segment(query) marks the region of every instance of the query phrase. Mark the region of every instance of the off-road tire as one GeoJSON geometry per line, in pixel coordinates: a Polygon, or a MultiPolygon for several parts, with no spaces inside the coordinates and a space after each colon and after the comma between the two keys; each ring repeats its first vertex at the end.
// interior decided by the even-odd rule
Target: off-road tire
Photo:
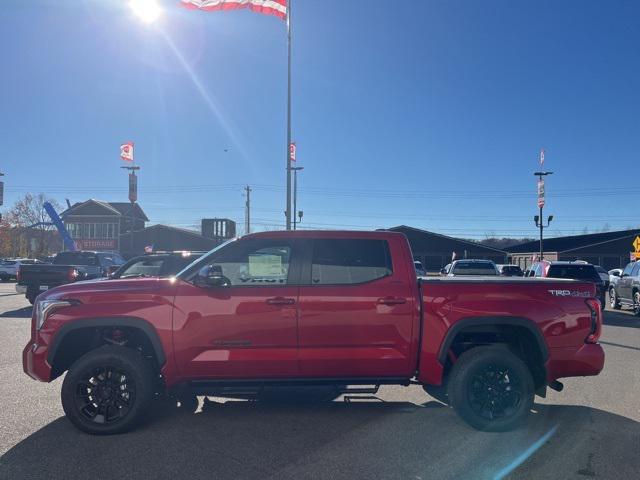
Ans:
{"type": "MultiPolygon", "coordinates": [[[[147,360],[138,352],[130,348],[114,346],[104,346],[87,353],[74,362],[70,368],[64,380],[61,393],[62,406],[67,417],[75,427],[87,433],[97,435],[105,435],[121,433],[130,430],[141,422],[149,410],[150,404],[154,394],[154,381],[155,375],[153,369],[147,360]],[[125,375],[124,386],[131,389],[130,402],[126,409],[126,413],[121,417],[108,422],[109,409],[105,415],[106,421],[92,420],[87,413],[87,409],[96,410],[90,401],[88,408],[82,409],[79,404],[86,402],[85,386],[89,383],[87,379],[101,371],[110,368],[121,376],[108,384],[108,392],[119,391],[122,387],[122,375],[125,375]]],[[[115,404],[109,408],[114,411],[120,413],[119,407],[115,404]]],[[[92,394],[95,399],[104,392],[92,394]]],[[[117,398],[115,402],[121,400],[117,398]]]]}
{"type": "Polygon", "coordinates": [[[640,291],[635,291],[633,295],[633,311],[636,316],[640,317],[640,291]]]}
{"type": "Polygon", "coordinates": [[[526,420],[533,405],[535,391],[533,377],[527,365],[506,347],[500,346],[483,346],[470,349],[461,355],[454,365],[450,373],[448,385],[448,396],[451,405],[464,421],[476,429],[484,431],[507,431],[516,428],[526,420]],[[505,407],[503,412],[499,411],[501,407],[505,407]],[[486,404],[488,410],[483,409],[486,404]]]}

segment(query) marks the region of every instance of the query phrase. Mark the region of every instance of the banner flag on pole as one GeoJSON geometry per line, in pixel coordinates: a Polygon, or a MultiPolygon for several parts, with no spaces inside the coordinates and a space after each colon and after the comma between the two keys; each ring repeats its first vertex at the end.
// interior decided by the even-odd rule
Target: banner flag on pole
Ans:
{"type": "Polygon", "coordinates": [[[128,142],[126,143],[121,145],[120,148],[120,156],[122,160],[132,162],[134,161],[134,143],[132,142],[128,142]]]}
{"type": "Polygon", "coordinates": [[[545,151],[546,150],[542,149],[540,151],[540,165],[543,166],[544,164],[545,155],[545,151]]]}
{"type": "Polygon", "coordinates": [[[285,20],[287,13],[287,0],[181,0],[183,7],[191,9],[197,9],[209,11],[232,10],[249,8],[252,11],[268,15],[273,15],[285,20]]]}
{"type": "Polygon", "coordinates": [[[297,161],[296,160],[296,142],[292,142],[289,146],[289,152],[290,160],[293,162],[297,161]]]}

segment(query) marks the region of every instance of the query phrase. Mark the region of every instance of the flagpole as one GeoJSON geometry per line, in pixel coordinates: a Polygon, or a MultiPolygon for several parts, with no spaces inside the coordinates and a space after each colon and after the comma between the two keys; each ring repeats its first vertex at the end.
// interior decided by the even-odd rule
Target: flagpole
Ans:
{"type": "Polygon", "coordinates": [[[286,208],[285,212],[286,216],[286,229],[291,230],[291,156],[289,151],[292,139],[291,138],[291,6],[292,0],[287,1],[286,13],[287,33],[287,53],[288,57],[287,88],[287,142],[286,149],[287,161],[286,165],[287,177],[287,191],[286,208]]]}

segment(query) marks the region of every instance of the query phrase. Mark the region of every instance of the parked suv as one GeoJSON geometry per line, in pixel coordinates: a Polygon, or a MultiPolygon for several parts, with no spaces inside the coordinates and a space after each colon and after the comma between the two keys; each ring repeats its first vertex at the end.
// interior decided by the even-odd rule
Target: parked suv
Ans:
{"type": "Polygon", "coordinates": [[[619,279],[611,285],[609,292],[610,298],[610,306],[615,309],[620,309],[622,305],[628,306],[632,307],[635,315],[640,316],[640,262],[636,261],[628,264],[620,275],[619,279]]]}
{"type": "Polygon", "coordinates": [[[538,277],[561,278],[591,281],[596,285],[597,291],[597,296],[603,307],[606,301],[606,285],[594,265],[585,262],[553,261],[552,262],[543,260],[535,263],[531,267],[532,276],[538,277]]]}

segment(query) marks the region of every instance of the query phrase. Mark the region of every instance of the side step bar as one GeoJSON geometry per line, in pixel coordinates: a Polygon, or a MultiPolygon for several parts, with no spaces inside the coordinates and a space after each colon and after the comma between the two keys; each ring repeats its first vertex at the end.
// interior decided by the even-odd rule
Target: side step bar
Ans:
{"type": "Polygon", "coordinates": [[[182,389],[188,389],[197,394],[216,396],[228,396],[237,395],[241,396],[258,395],[265,387],[302,387],[325,386],[335,386],[338,393],[343,394],[373,394],[377,393],[381,385],[410,385],[410,380],[406,378],[387,377],[385,378],[307,378],[285,379],[254,379],[232,380],[194,380],[175,388],[182,389]]]}

